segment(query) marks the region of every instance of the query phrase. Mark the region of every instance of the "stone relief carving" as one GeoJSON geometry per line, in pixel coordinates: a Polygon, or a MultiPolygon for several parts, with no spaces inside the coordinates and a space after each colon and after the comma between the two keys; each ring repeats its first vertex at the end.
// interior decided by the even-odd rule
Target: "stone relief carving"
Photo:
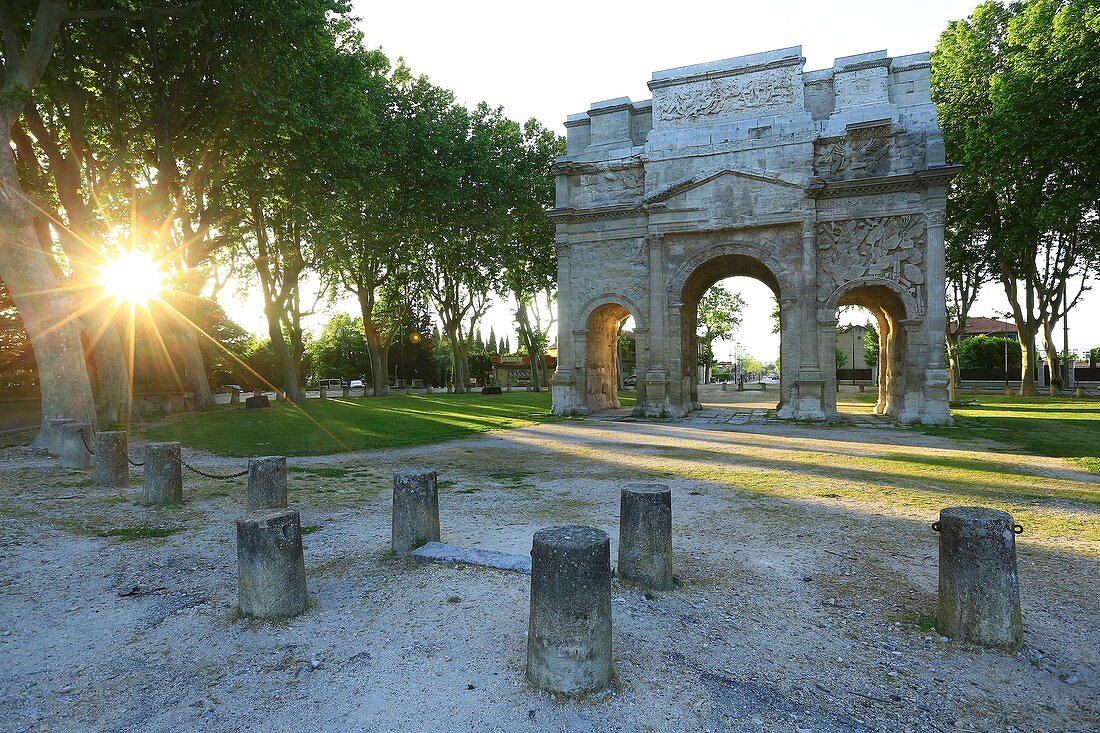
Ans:
{"type": "Polygon", "coordinates": [[[588,172],[580,175],[580,185],[573,190],[583,192],[576,203],[601,202],[635,199],[642,195],[644,186],[644,172],[640,166],[631,168],[607,169],[588,172]]]}
{"type": "Polygon", "coordinates": [[[881,175],[889,172],[890,153],[890,129],[888,124],[876,127],[850,131],[845,137],[819,140],[815,146],[815,158],[814,165],[816,174],[820,176],[837,177],[852,177],[862,175],[881,175]]]}
{"type": "Polygon", "coordinates": [[[664,121],[689,120],[726,115],[743,110],[765,107],[791,106],[795,101],[795,94],[790,73],[782,70],[771,71],[696,84],[672,93],[671,98],[663,100],[660,106],[659,119],[664,121]]]}
{"type": "Polygon", "coordinates": [[[925,313],[923,287],[925,280],[923,269],[925,242],[925,221],[920,215],[906,215],[824,222],[818,224],[817,235],[819,278],[818,301],[825,301],[834,292],[846,283],[863,278],[879,278],[891,281],[908,294],[917,305],[917,317],[925,313]]]}

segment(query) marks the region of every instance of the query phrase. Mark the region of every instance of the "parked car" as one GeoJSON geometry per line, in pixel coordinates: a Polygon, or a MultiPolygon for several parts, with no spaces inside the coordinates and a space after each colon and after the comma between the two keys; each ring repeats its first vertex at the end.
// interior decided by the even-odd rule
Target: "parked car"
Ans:
{"type": "Polygon", "coordinates": [[[228,393],[236,392],[239,393],[243,391],[241,386],[236,384],[227,384],[222,386],[222,391],[228,393]]]}
{"type": "Polygon", "coordinates": [[[327,389],[338,389],[343,387],[343,380],[336,378],[329,378],[327,379],[323,379],[319,381],[319,387],[327,389]]]}
{"type": "Polygon", "coordinates": [[[351,380],[349,385],[351,389],[365,389],[365,385],[364,380],[358,379],[351,380]]]}
{"type": "Polygon", "coordinates": [[[637,381],[637,375],[631,375],[624,378],[623,383],[624,387],[629,387],[631,388],[636,387],[637,381]]]}

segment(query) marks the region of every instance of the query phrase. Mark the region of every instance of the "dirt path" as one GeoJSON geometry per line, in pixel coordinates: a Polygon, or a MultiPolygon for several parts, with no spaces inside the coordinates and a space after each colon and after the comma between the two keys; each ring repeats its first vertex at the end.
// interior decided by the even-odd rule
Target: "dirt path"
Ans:
{"type": "MultiPolygon", "coordinates": [[[[237,619],[233,520],[239,515],[244,481],[220,482],[185,476],[186,508],[156,512],[139,506],[140,484],[118,493],[92,489],[85,473],[64,471],[21,448],[0,449],[0,731],[318,730],[323,731],[1085,731],[1098,727],[1100,608],[1099,478],[1054,459],[962,449],[948,442],[897,428],[826,427],[689,420],[651,423],[586,421],[552,423],[423,448],[290,461],[291,503],[302,512],[312,608],[301,618],[279,625],[237,619]],[[584,522],[609,531],[615,555],[619,487],[628,480],[661,480],[673,486],[675,561],[684,585],[676,592],[648,596],[615,583],[613,600],[616,690],[583,701],[560,701],[524,687],[528,577],[479,569],[414,565],[387,558],[390,472],[407,465],[430,465],[439,470],[444,541],[525,554],[534,530],[553,523],[584,522]],[[957,496],[1011,507],[1029,530],[1018,546],[1027,640],[1022,651],[1008,656],[945,643],[926,627],[935,602],[936,536],[928,528],[938,505],[957,496]],[[171,536],[127,541],[95,535],[132,527],[171,529],[171,536]]],[[[188,454],[206,468],[236,468],[240,461],[188,454]]]]}

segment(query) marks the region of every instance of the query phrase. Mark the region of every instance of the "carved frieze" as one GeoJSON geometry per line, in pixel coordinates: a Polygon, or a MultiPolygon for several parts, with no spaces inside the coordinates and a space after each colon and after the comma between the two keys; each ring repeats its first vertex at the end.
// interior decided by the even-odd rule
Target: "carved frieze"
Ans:
{"type": "Polygon", "coordinates": [[[696,82],[673,88],[662,94],[655,94],[655,108],[660,107],[656,117],[662,121],[696,120],[731,116],[746,110],[771,110],[793,106],[797,100],[791,73],[784,69],[777,69],[719,79],[696,82]]]}
{"type": "Polygon", "coordinates": [[[888,280],[910,296],[917,309],[917,316],[923,315],[925,308],[924,290],[925,234],[925,221],[919,214],[820,222],[817,228],[818,272],[819,283],[818,300],[824,301],[841,286],[852,281],[871,278],[888,280]]]}
{"type": "Polygon", "coordinates": [[[890,125],[889,124],[849,130],[845,136],[837,138],[823,138],[815,143],[814,174],[827,179],[849,179],[857,177],[883,175],[889,172],[891,151],[890,125]]]}

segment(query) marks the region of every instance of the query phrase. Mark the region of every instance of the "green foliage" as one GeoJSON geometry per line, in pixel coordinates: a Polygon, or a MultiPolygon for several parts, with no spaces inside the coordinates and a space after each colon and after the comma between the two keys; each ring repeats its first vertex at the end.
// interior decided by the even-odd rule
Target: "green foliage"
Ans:
{"type": "Polygon", "coordinates": [[[847,355],[843,351],[843,350],[838,347],[835,350],[835,359],[836,369],[842,369],[847,365],[848,359],[847,355]]]}
{"type": "Polygon", "coordinates": [[[710,288],[699,301],[698,310],[698,334],[700,343],[703,347],[700,359],[701,364],[708,365],[714,361],[713,344],[714,340],[731,338],[740,324],[745,302],[741,293],[732,293],[720,284],[710,288]]]}
{"type": "Polygon", "coordinates": [[[865,324],[864,343],[864,360],[868,367],[873,367],[877,366],[880,353],[880,344],[878,331],[874,324],[869,321],[865,324]]]}
{"type": "MultiPolygon", "coordinates": [[[[1100,260],[1100,102],[1100,4],[1094,1],[1030,0],[1005,4],[991,0],[977,7],[968,19],[950,23],[932,56],[932,91],[945,141],[947,161],[964,166],[949,190],[947,233],[947,269],[955,317],[964,314],[974,295],[973,286],[988,276],[990,268],[1000,276],[1007,295],[1019,313],[1020,337],[1029,347],[1040,324],[1054,325],[1077,300],[1071,288],[1068,304],[1060,298],[1067,281],[1079,277],[1082,285],[1100,260]]],[[[1024,379],[1030,384],[1030,369],[1024,369],[1024,379]]]]}
{"type": "Polygon", "coordinates": [[[364,335],[361,318],[352,319],[349,315],[340,313],[332,317],[322,330],[321,334],[309,344],[309,353],[312,358],[310,381],[327,378],[342,378],[347,379],[364,378],[370,373],[370,360],[364,335]]]}
{"type": "Polygon", "coordinates": [[[1089,354],[1089,367],[1095,368],[1100,360],[1100,347],[1090,349],[1089,354]]]}
{"type": "Polygon", "coordinates": [[[37,371],[35,357],[22,322],[9,290],[0,279],[0,395],[32,395],[37,387],[37,371]]]}
{"type": "Polygon", "coordinates": [[[964,339],[960,342],[959,351],[959,364],[962,369],[1003,369],[1005,344],[1008,344],[1008,362],[1010,370],[1019,369],[1021,364],[1021,347],[1019,341],[999,336],[984,335],[964,339]]]}

